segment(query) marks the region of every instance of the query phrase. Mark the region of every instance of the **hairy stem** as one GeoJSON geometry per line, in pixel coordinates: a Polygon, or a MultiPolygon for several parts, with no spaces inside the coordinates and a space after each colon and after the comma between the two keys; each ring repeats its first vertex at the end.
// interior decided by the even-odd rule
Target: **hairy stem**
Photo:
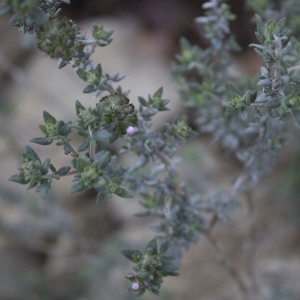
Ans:
{"type": "Polygon", "coordinates": [[[88,129],[90,137],[89,150],[89,159],[91,163],[94,162],[96,149],[97,144],[94,138],[93,137],[93,133],[91,129],[90,130],[90,126],[88,129]]]}
{"type": "MultiPolygon", "coordinates": [[[[61,177],[74,175],[78,173],[78,171],[74,169],[74,170],[69,171],[67,174],[61,175],[59,176],[61,177]]],[[[43,178],[55,178],[55,174],[54,173],[51,173],[44,175],[43,178]]]]}

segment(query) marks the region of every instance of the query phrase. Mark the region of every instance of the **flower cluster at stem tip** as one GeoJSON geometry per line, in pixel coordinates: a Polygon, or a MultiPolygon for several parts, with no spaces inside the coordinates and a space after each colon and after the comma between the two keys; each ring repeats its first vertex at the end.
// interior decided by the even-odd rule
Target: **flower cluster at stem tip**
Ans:
{"type": "Polygon", "coordinates": [[[65,17],[60,17],[58,18],[49,20],[45,25],[40,26],[37,32],[38,44],[39,49],[54,59],[62,59],[67,62],[71,61],[74,58],[78,58],[83,55],[82,50],[83,52],[84,47],[83,43],[77,39],[77,36],[80,32],[80,28],[76,25],[69,19],[65,17]]]}

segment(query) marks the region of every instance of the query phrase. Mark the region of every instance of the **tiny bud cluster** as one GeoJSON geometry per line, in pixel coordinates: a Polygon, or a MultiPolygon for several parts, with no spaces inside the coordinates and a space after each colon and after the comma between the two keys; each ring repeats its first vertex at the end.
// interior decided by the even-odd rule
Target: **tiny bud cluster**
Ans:
{"type": "Polygon", "coordinates": [[[84,46],[82,42],[77,40],[77,36],[79,33],[79,27],[66,17],[59,17],[61,18],[52,19],[47,22],[47,24],[40,26],[37,32],[38,44],[39,49],[54,59],[62,59],[67,62],[70,62],[73,58],[77,58],[83,56],[83,52],[84,46]]]}

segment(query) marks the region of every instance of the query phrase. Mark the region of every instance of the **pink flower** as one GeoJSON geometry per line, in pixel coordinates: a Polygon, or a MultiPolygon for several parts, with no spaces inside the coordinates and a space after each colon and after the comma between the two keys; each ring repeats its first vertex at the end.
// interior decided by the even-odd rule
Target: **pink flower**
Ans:
{"type": "Polygon", "coordinates": [[[138,282],[136,282],[132,284],[131,289],[135,291],[138,291],[140,287],[138,282]]]}
{"type": "Polygon", "coordinates": [[[133,126],[129,126],[126,130],[126,131],[128,135],[132,135],[135,131],[135,128],[133,126]]]}

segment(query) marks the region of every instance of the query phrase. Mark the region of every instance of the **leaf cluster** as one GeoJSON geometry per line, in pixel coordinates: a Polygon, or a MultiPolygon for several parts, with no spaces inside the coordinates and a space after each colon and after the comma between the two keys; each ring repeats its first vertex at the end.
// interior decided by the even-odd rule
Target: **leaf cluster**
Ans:
{"type": "Polygon", "coordinates": [[[43,163],[35,151],[31,147],[27,145],[22,156],[22,163],[19,169],[19,173],[11,176],[8,180],[21,184],[29,184],[27,189],[36,188],[35,191],[40,194],[41,198],[45,198],[51,187],[52,178],[58,179],[69,171],[71,167],[61,167],[57,172],[54,166],[50,163],[50,159],[46,158],[43,163]],[[53,176],[49,177],[48,173],[50,169],[53,173],[53,176]]]}
{"type": "Polygon", "coordinates": [[[121,197],[129,198],[133,196],[122,186],[125,169],[116,164],[116,160],[109,151],[103,150],[104,145],[106,147],[117,139],[125,134],[127,126],[135,126],[137,120],[135,108],[130,102],[128,98],[122,95],[115,94],[103,97],[94,109],[90,108],[85,108],[78,100],[76,103],[76,111],[78,119],[78,123],[59,121],[49,113],[44,111],[43,116],[45,124],[39,126],[44,136],[32,138],[31,142],[44,146],[49,145],[57,139],[56,146],[63,146],[65,155],[72,155],[70,166],[64,166],[57,171],[48,158],[42,163],[40,159],[31,147],[26,146],[19,174],[13,175],[10,180],[23,184],[29,184],[29,188],[37,186],[36,192],[39,192],[44,199],[51,186],[51,182],[53,178],[58,180],[61,176],[74,175],[73,179],[74,183],[70,190],[70,194],[81,192],[87,189],[93,189],[98,192],[97,201],[98,205],[106,197],[111,197],[115,194],[121,197]],[[76,131],[78,135],[85,139],[76,150],[71,146],[71,139],[69,135],[72,131],[76,131]],[[97,142],[101,142],[102,146],[96,153],[97,142]]]}
{"type": "Polygon", "coordinates": [[[32,33],[36,32],[39,27],[46,24],[49,19],[58,15],[60,11],[59,6],[62,3],[70,4],[70,0],[25,0],[27,1],[19,0],[3,0],[0,5],[0,15],[8,14],[13,15],[9,21],[10,25],[18,27],[25,33],[32,33]]]}
{"type": "Polygon", "coordinates": [[[121,197],[126,198],[132,198],[132,196],[125,188],[121,186],[123,181],[123,175],[126,170],[121,167],[116,165],[116,161],[111,156],[109,152],[102,150],[96,154],[92,163],[85,157],[82,158],[80,157],[73,161],[74,167],[77,171],[73,178],[72,182],[76,182],[72,186],[69,192],[71,194],[81,192],[88,188],[89,189],[93,189],[98,192],[96,201],[99,205],[106,197],[111,198],[115,194],[121,197]]]}
{"type": "Polygon", "coordinates": [[[268,23],[264,24],[260,16],[256,15],[257,30],[255,34],[260,44],[250,44],[250,47],[253,47],[255,52],[267,63],[271,63],[275,61],[282,56],[282,54],[287,53],[291,46],[287,43],[290,31],[286,29],[285,25],[286,21],[285,18],[281,18],[278,22],[274,22],[273,20],[269,20],[268,23]]]}
{"type": "Polygon", "coordinates": [[[133,268],[134,272],[129,273],[126,278],[132,282],[131,287],[130,285],[129,290],[134,291],[137,296],[141,296],[147,291],[155,295],[160,296],[162,295],[159,290],[161,285],[163,281],[163,277],[170,276],[174,276],[178,275],[177,270],[179,269],[178,265],[174,261],[174,257],[167,254],[169,246],[168,240],[159,245],[157,239],[153,239],[147,244],[145,249],[141,251],[139,250],[123,250],[122,254],[136,265],[133,268]]]}

